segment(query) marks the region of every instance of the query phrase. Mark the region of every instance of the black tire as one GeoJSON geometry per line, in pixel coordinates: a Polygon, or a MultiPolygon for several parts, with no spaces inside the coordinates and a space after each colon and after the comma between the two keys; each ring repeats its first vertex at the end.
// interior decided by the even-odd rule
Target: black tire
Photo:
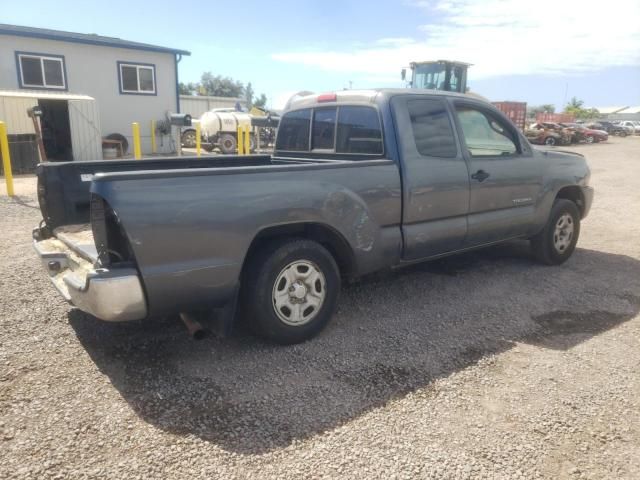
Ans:
{"type": "Polygon", "coordinates": [[[546,137],[544,141],[544,144],[550,146],[554,146],[556,145],[556,141],[555,137],[551,136],[547,137],[546,137]]]}
{"type": "Polygon", "coordinates": [[[128,151],[129,143],[126,137],[123,135],[119,133],[113,133],[108,135],[104,138],[111,140],[117,140],[121,142],[122,148],[122,155],[126,155],[128,151]]]}
{"type": "Polygon", "coordinates": [[[237,153],[237,141],[236,137],[232,134],[228,133],[225,133],[220,135],[218,142],[219,147],[222,153],[227,154],[233,154],[237,153]]]}
{"type": "Polygon", "coordinates": [[[625,131],[621,131],[620,133],[619,131],[619,136],[623,138],[627,136],[627,132],[625,131]]]}
{"type": "Polygon", "coordinates": [[[341,285],[339,270],[333,257],[323,246],[316,242],[304,239],[290,239],[268,244],[250,260],[244,273],[244,283],[242,289],[242,299],[243,315],[251,328],[258,335],[283,345],[299,343],[314,337],[328,324],[335,310],[341,285]],[[289,301],[300,302],[299,310],[303,315],[312,307],[305,303],[308,299],[297,300],[292,292],[292,286],[287,287],[287,281],[280,276],[293,265],[299,265],[299,262],[306,262],[316,268],[324,277],[324,285],[316,283],[318,291],[323,292],[324,298],[317,311],[310,310],[309,319],[298,325],[287,324],[279,315],[286,316],[287,305],[281,307],[281,312],[277,312],[275,297],[278,286],[276,281],[284,293],[289,295],[289,301]]]}
{"type": "Polygon", "coordinates": [[[181,142],[183,147],[188,148],[195,148],[196,146],[196,134],[195,130],[188,130],[184,132],[183,132],[181,136],[181,142]]]}
{"type": "Polygon", "coordinates": [[[576,204],[570,200],[562,199],[556,199],[553,205],[547,222],[543,230],[530,239],[531,247],[535,258],[540,262],[549,265],[558,265],[564,263],[572,254],[575,249],[579,237],[580,229],[580,213],[576,204]],[[556,227],[560,219],[567,213],[571,218],[573,230],[569,243],[563,248],[556,247],[556,227]]]}
{"type": "Polygon", "coordinates": [[[587,135],[585,138],[585,142],[589,144],[595,143],[594,142],[595,138],[591,135],[587,135]]]}

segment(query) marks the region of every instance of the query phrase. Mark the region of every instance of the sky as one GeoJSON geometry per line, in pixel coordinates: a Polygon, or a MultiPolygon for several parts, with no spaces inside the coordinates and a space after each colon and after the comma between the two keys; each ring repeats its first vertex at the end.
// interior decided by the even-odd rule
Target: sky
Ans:
{"type": "Polygon", "coordinates": [[[640,0],[618,0],[611,6],[600,0],[406,0],[390,1],[336,0],[308,1],[302,0],[181,2],[158,0],[151,2],[112,0],[108,2],[31,0],[27,2],[11,2],[11,9],[1,8],[0,23],[6,23],[103,35],[188,50],[192,56],[183,58],[179,67],[180,81],[197,81],[205,71],[252,83],[255,93],[266,93],[270,107],[281,108],[289,97],[299,91],[321,92],[347,88],[403,87],[399,72],[412,61],[450,59],[472,63],[468,83],[472,90],[493,101],[524,101],[532,105],[555,104],[558,110],[574,95],[591,107],[640,105],[640,0]]]}

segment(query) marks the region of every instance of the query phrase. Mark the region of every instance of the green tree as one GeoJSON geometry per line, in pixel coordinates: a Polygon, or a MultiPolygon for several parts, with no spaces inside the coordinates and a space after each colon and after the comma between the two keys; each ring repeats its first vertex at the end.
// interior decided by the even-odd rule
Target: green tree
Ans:
{"type": "Polygon", "coordinates": [[[224,77],[220,75],[214,75],[210,72],[204,72],[201,77],[201,81],[199,85],[198,94],[203,95],[229,97],[242,97],[244,93],[245,89],[244,85],[240,82],[229,77],[224,77]]]}
{"type": "Polygon", "coordinates": [[[539,107],[540,108],[542,109],[542,112],[551,113],[555,113],[555,105],[551,104],[544,104],[539,107]]]}
{"type": "Polygon", "coordinates": [[[253,105],[259,108],[265,108],[267,103],[267,96],[263,93],[262,93],[259,98],[256,99],[253,103],[253,105]]]}
{"type": "Polygon", "coordinates": [[[254,94],[254,90],[250,81],[246,86],[244,90],[245,95],[245,99],[247,106],[248,109],[251,109],[253,105],[254,94]]]}
{"type": "Polygon", "coordinates": [[[543,104],[538,106],[532,106],[527,108],[527,116],[532,119],[534,119],[538,113],[555,113],[555,105],[551,104],[543,104]]]}
{"type": "Polygon", "coordinates": [[[179,93],[182,95],[193,95],[197,94],[199,86],[199,84],[197,83],[192,82],[186,83],[180,82],[179,85],[179,93]]]}
{"type": "Polygon", "coordinates": [[[256,99],[254,90],[251,81],[246,86],[241,82],[228,77],[224,77],[220,75],[214,75],[210,72],[203,72],[200,82],[179,83],[179,94],[184,95],[218,96],[225,97],[244,98],[249,109],[254,105],[261,108],[265,108],[267,101],[267,96],[263,93],[256,99]]]}
{"type": "Polygon", "coordinates": [[[584,101],[579,99],[578,99],[574,95],[569,102],[565,107],[565,112],[570,109],[580,109],[584,106],[584,101]]]}
{"type": "Polygon", "coordinates": [[[593,118],[598,116],[599,114],[598,110],[594,108],[584,108],[584,101],[580,100],[575,97],[572,97],[565,107],[564,112],[570,114],[574,115],[578,119],[588,119],[593,118]]]}

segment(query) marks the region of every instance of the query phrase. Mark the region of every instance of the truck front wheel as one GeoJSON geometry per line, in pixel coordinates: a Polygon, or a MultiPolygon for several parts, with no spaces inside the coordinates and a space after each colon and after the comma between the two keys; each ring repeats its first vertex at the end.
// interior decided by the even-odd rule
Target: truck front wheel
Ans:
{"type": "Polygon", "coordinates": [[[310,339],[319,333],[329,322],[334,312],[339,294],[340,282],[339,270],[333,257],[323,246],[316,242],[304,239],[292,239],[287,241],[274,243],[263,249],[251,259],[244,275],[243,296],[243,305],[246,317],[255,333],[279,344],[294,344],[310,339]]]}
{"type": "Polygon", "coordinates": [[[563,199],[557,199],[553,204],[549,218],[543,230],[530,239],[533,253],[537,260],[548,265],[556,265],[564,263],[572,254],[575,249],[578,239],[580,231],[580,213],[575,203],[569,200],[563,199]]]}

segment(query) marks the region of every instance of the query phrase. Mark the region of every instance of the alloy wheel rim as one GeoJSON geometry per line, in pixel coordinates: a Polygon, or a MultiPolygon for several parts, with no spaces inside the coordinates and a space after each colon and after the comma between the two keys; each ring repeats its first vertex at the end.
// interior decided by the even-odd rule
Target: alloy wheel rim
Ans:
{"type": "Polygon", "coordinates": [[[572,217],[569,213],[565,213],[559,217],[556,223],[554,231],[553,240],[554,246],[557,252],[564,253],[571,244],[574,232],[574,222],[572,217]]]}
{"type": "Polygon", "coordinates": [[[276,278],[273,289],[272,296],[273,307],[276,314],[283,323],[292,326],[300,326],[308,323],[318,314],[326,298],[326,283],[324,275],[317,265],[307,260],[297,260],[284,267],[276,278]]]}

